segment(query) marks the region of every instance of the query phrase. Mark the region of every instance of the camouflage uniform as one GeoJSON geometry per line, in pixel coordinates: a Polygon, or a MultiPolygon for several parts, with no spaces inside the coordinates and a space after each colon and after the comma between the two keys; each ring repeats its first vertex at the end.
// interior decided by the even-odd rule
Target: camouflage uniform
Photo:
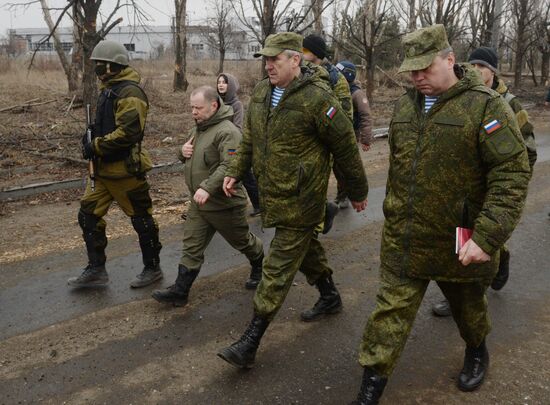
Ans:
{"type": "Polygon", "coordinates": [[[529,164],[532,170],[537,159],[537,155],[533,124],[529,121],[529,117],[527,111],[522,106],[517,97],[510,93],[504,81],[495,75],[493,89],[501,95],[508,103],[516,115],[516,119],[518,123],[522,135],[526,145],[529,159],[529,164]]]}
{"type": "Polygon", "coordinates": [[[496,92],[486,88],[473,68],[454,66],[459,82],[438,97],[437,101],[427,113],[423,112],[423,94],[411,89],[397,102],[390,126],[390,167],[383,209],[385,215],[381,251],[381,284],[375,309],[368,320],[360,350],[359,362],[383,376],[390,375],[404,346],[429,281],[436,280],[450,303],[453,316],[468,347],[478,347],[490,330],[485,291],[496,273],[499,260],[499,249],[510,235],[518,221],[524,204],[530,174],[526,150],[512,110],[496,92]],[[455,227],[459,225],[465,203],[469,209],[468,227],[475,229],[472,239],[483,251],[492,256],[489,262],[464,266],[459,262],[454,251],[455,227]],[[484,128],[493,120],[498,120],[499,129],[490,132],[484,128]]]}
{"type": "Polygon", "coordinates": [[[254,89],[245,120],[243,138],[237,153],[227,172],[227,176],[241,179],[251,165],[258,180],[263,226],[276,228],[275,235],[264,263],[262,278],[254,298],[255,314],[271,320],[281,306],[298,268],[304,273],[311,284],[330,275],[332,271],[328,265],[315,228],[323,219],[332,154],[336,162],[346,162],[344,171],[349,188],[348,192],[353,201],[365,200],[368,190],[365,174],[355,141],[355,137],[351,121],[342,110],[327,83],[327,72],[323,68],[303,65],[300,77],[293,80],[286,89],[277,107],[272,108],[270,102],[272,87],[267,78],[260,82],[254,89]]]}
{"type": "Polygon", "coordinates": [[[105,232],[106,223],[103,219],[113,201],[117,202],[125,214],[129,216],[138,235],[144,263],[147,268],[156,268],[159,264],[159,253],[162,246],[159,240],[157,223],[152,216],[152,202],[149,192],[149,185],[145,176],[146,172],[151,169],[152,163],[148,153],[141,145],[149,105],[145,94],[139,86],[140,75],[130,67],[125,67],[120,73],[100,85],[101,94],[98,102],[93,133],[92,147],[94,151],[95,179],[95,190],[92,191],[90,180],[81,201],[81,207],[78,215],[79,223],[83,230],[90,264],[94,266],[103,266],[106,260],[105,251],[107,240],[105,232]]]}

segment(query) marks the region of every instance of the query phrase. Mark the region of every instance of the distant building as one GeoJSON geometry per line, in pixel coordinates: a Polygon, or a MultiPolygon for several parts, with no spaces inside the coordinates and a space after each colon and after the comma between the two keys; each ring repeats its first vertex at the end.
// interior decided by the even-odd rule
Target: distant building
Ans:
{"type": "MultiPolygon", "coordinates": [[[[174,39],[174,31],[172,26],[150,26],[146,27],[116,26],[109,33],[106,38],[123,44],[129,52],[131,59],[154,59],[162,55],[166,49],[173,47],[174,39]]],[[[8,29],[9,42],[18,45],[12,48],[15,54],[23,54],[33,52],[38,49],[38,53],[42,55],[56,55],[52,38],[44,42],[50,33],[47,28],[8,29]]],[[[207,39],[208,35],[213,35],[214,31],[212,27],[196,25],[187,26],[187,47],[188,57],[198,59],[213,59],[218,57],[218,51],[210,45],[207,39]]],[[[229,60],[252,59],[254,53],[261,48],[260,44],[249,35],[245,30],[237,29],[231,32],[232,41],[226,52],[225,58],[229,60]]],[[[73,46],[73,35],[72,28],[64,27],[59,27],[56,32],[64,50],[69,54],[73,46]]]]}

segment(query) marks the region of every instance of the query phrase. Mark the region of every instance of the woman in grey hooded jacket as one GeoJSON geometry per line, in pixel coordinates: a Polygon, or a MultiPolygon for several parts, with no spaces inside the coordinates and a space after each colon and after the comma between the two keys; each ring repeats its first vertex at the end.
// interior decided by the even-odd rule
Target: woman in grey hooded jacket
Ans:
{"type": "MultiPolygon", "coordinates": [[[[217,90],[225,105],[232,106],[234,114],[232,120],[233,124],[242,131],[244,111],[243,105],[237,95],[239,84],[237,79],[232,75],[228,73],[220,73],[217,78],[217,90]]],[[[258,216],[261,212],[257,185],[256,180],[251,170],[243,179],[243,185],[244,185],[253,207],[253,212],[249,215],[254,216],[258,216]]]]}

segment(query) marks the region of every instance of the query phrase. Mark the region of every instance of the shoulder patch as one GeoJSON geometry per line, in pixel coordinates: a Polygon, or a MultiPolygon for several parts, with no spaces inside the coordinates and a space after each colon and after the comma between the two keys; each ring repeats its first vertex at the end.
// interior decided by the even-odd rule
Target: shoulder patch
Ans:
{"type": "Polygon", "coordinates": [[[334,106],[330,106],[328,110],[327,110],[325,114],[328,118],[332,120],[334,117],[337,111],[335,107],[334,106]]]}
{"type": "Polygon", "coordinates": [[[499,123],[501,122],[497,120],[493,120],[483,126],[486,132],[488,135],[494,132],[503,126],[499,123]]]}

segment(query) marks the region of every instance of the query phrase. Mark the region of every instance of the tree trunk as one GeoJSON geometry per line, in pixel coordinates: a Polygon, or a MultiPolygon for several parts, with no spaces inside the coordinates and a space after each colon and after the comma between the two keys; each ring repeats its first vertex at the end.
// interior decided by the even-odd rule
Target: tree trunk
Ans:
{"type": "Polygon", "coordinates": [[[373,99],[372,96],[374,89],[374,84],[375,64],[373,48],[372,46],[367,46],[365,50],[366,62],[367,85],[366,88],[367,98],[371,103],[373,99]]]}
{"type": "Polygon", "coordinates": [[[415,31],[417,27],[416,21],[417,17],[416,10],[416,0],[408,0],[409,12],[408,30],[411,32],[415,31]]]}
{"type": "Polygon", "coordinates": [[[40,0],[41,5],[45,21],[47,25],[53,39],[55,49],[67,79],[68,85],[68,89],[69,93],[74,93],[78,88],[78,77],[77,73],[74,69],[63,49],[61,42],[55,30],[54,24],[52,20],[46,0],[40,0]]]}
{"type": "Polygon", "coordinates": [[[314,22],[314,31],[319,34],[323,36],[323,26],[322,15],[324,0],[310,0],[313,2],[312,7],[314,22]]]}
{"type": "Polygon", "coordinates": [[[175,24],[175,65],[173,85],[173,91],[186,91],[188,87],[188,82],[186,78],[186,52],[187,48],[186,35],[186,0],[174,0],[176,13],[175,24]]]}
{"type": "Polygon", "coordinates": [[[225,53],[226,51],[223,47],[219,52],[219,60],[218,75],[222,73],[224,68],[225,53]]]}
{"type": "MultiPolygon", "coordinates": [[[[77,1],[73,6],[72,16],[73,20],[73,45],[71,59],[71,67],[73,70],[76,83],[75,94],[79,93],[80,87],[82,83],[83,61],[83,49],[82,45],[83,41],[83,36],[82,27],[83,23],[79,11],[81,8],[77,1]]],[[[81,93],[78,97],[82,97],[81,93]]]]}
{"type": "Polygon", "coordinates": [[[97,78],[95,72],[95,63],[90,58],[93,50],[98,41],[96,40],[95,23],[93,26],[93,32],[91,31],[92,27],[87,22],[86,26],[88,26],[83,35],[83,46],[84,64],[82,84],[82,93],[83,105],[90,104],[94,110],[97,97],[97,78]]]}
{"type": "Polygon", "coordinates": [[[546,86],[548,79],[549,75],[550,57],[550,50],[541,53],[541,83],[546,86]]]}
{"type": "Polygon", "coordinates": [[[343,11],[342,16],[340,19],[335,18],[335,20],[339,20],[340,27],[338,28],[337,35],[335,43],[334,52],[334,60],[337,61],[342,59],[341,55],[341,47],[340,43],[342,42],[345,31],[346,22],[343,17],[348,15],[348,11],[352,0],[346,0],[346,4],[343,11]]]}

